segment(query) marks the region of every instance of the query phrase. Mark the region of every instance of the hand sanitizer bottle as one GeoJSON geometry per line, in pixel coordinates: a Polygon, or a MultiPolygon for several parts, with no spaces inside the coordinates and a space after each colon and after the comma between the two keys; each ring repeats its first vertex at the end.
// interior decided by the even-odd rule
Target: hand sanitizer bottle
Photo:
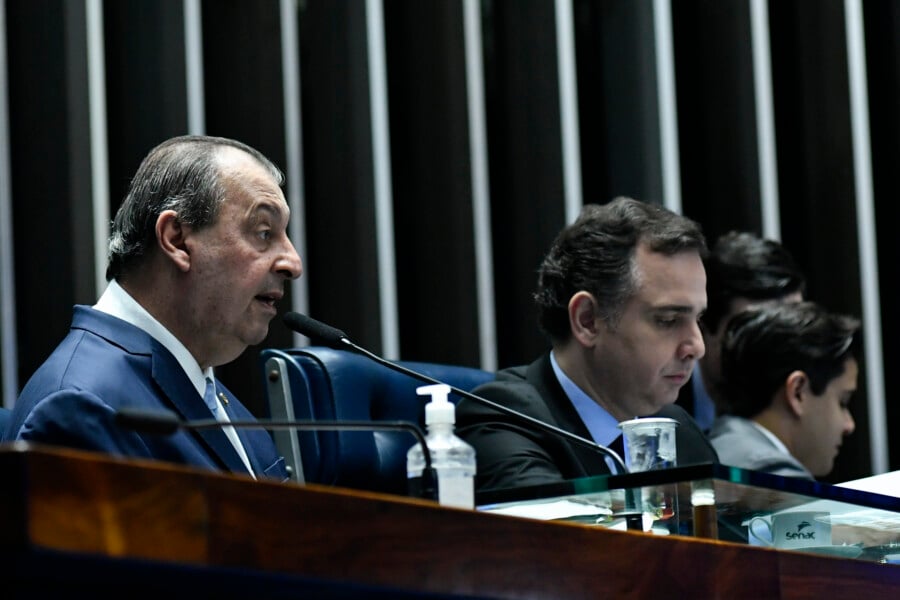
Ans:
{"type": "MultiPolygon", "coordinates": [[[[447,399],[451,389],[446,383],[417,387],[418,395],[431,395],[431,401],[425,406],[426,440],[437,481],[438,501],[442,505],[466,508],[474,508],[474,478],[476,470],[476,460],[474,448],[454,434],[455,414],[455,406],[447,399]]],[[[416,443],[409,450],[407,456],[407,477],[412,480],[422,477],[425,465],[424,455],[420,444],[416,443]]]]}

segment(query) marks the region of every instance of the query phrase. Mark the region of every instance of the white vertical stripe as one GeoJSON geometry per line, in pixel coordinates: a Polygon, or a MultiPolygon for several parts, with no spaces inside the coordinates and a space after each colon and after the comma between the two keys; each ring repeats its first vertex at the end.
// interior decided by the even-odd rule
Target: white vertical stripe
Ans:
{"type": "Polygon", "coordinates": [[[12,408],[18,393],[17,333],[14,266],[14,249],[12,230],[12,201],[9,132],[8,82],[7,71],[6,9],[5,0],[0,0],[0,358],[2,362],[3,389],[0,405],[12,408]]]}
{"type": "Polygon", "coordinates": [[[850,115],[852,132],[860,269],[862,292],[863,319],[870,436],[870,449],[873,473],[882,473],[888,470],[888,445],[881,335],[882,327],[880,313],[879,289],[871,157],[863,10],[861,0],[844,0],[848,58],[848,69],[850,92],[850,115]]]}
{"type": "Polygon", "coordinates": [[[201,0],[184,0],[183,8],[184,14],[185,55],[188,134],[200,135],[205,132],[205,101],[202,38],[202,11],[201,0]]]}
{"type": "Polygon", "coordinates": [[[664,205],[672,211],[680,213],[682,208],[681,196],[680,165],[673,43],[672,38],[671,5],[668,0],[654,0],[654,21],[659,113],[664,205]]]}
{"type": "Polygon", "coordinates": [[[768,239],[781,240],[776,142],[774,119],[768,11],[768,0],[751,0],[750,6],[754,85],[756,117],[757,140],[762,216],[762,235],[768,239]]]}
{"type": "Polygon", "coordinates": [[[91,167],[91,183],[94,239],[95,285],[98,298],[106,284],[105,273],[107,258],[107,245],[110,224],[109,204],[108,141],[107,139],[104,36],[103,27],[103,8],[101,0],[87,0],[86,13],[88,90],[91,167]]]}
{"type": "Polygon", "coordinates": [[[465,45],[468,121],[470,150],[473,214],[479,326],[480,359],[481,369],[495,371],[497,367],[493,266],[489,188],[489,178],[485,106],[480,4],[479,0],[463,0],[464,33],[465,45]]]}
{"type": "MultiPolygon", "coordinates": [[[[305,188],[303,174],[301,83],[301,67],[299,59],[299,51],[297,23],[297,0],[280,0],[280,17],[281,25],[285,139],[286,143],[285,188],[287,202],[291,210],[291,219],[289,225],[289,234],[302,261],[306,256],[306,236],[303,226],[305,214],[305,188]]],[[[307,278],[303,276],[291,282],[292,309],[303,314],[308,313],[308,293],[307,278]]],[[[308,344],[307,338],[295,332],[293,336],[293,345],[297,347],[308,344]]]]}
{"type": "Polygon", "coordinates": [[[376,229],[381,320],[382,352],[388,359],[398,359],[400,354],[396,291],[396,272],[394,242],[392,185],[384,36],[383,8],[380,0],[366,0],[368,62],[370,77],[370,104],[372,127],[372,142],[375,194],[376,229]]]}
{"type": "Polygon", "coordinates": [[[558,66],[563,170],[566,214],[566,222],[570,223],[574,221],[581,209],[583,202],[578,104],[577,82],[572,0],[555,0],[555,11],[558,66]]]}

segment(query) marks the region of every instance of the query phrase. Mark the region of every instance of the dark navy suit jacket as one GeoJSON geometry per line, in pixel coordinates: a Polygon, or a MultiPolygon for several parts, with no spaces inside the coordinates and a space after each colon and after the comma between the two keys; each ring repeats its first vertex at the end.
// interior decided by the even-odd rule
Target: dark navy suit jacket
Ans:
{"type": "MultiPolygon", "coordinates": [[[[477,460],[476,488],[480,490],[537,485],[611,472],[603,455],[587,447],[567,440],[558,434],[544,431],[524,421],[464,398],[458,405],[456,413],[456,427],[458,434],[475,448],[477,460]]],[[[499,372],[495,380],[479,386],[472,393],[536,419],[591,440],[589,431],[559,383],[553,371],[549,352],[530,365],[510,368],[499,372]]],[[[654,416],[674,418],[680,423],[676,433],[678,466],[718,462],[718,455],[692,418],[680,406],[668,405],[654,416]]]]}
{"type": "MultiPolygon", "coordinates": [[[[247,473],[246,467],[223,430],[179,431],[169,436],[133,432],[117,426],[113,419],[116,410],[123,406],[152,411],[171,411],[184,420],[212,419],[211,413],[177,360],[165,347],[144,331],[122,320],[86,306],[76,306],[70,332],[28,382],[17,399],[9,425],[2,436],[3,440],[16,439],[102,452],[118,456],[160,460],[216,470],[247,473]]],[[[256,476],[287,480],[283,457],[279,456],[268,431],[254,429],[237,429],[256,476]]],[[[221,384],[218,389],[229,399],[226,408],[231,420],[251,420],[255,417],[221,384]]]]}

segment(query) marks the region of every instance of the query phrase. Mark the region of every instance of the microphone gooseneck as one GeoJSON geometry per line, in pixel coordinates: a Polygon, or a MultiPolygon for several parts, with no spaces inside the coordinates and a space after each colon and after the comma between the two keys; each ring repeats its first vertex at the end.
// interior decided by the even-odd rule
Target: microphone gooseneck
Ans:
{"type": "MultiPolygon", "coordinates": [[[[336,349],[351,349],[390,369],[400,372],[408,376],[430,384],[448,384],[383,358],[354,343],[341,331],[305,315],[294,312],[287,312],[284,317],[285,324],[294,331],[336,349]]],[[[550,432],[587,447],[611,459],[616,466],[617,474],[627,474],[628,470],[621,456],[613,450],[553,425],[451,385],[450,388],[453,393],[472,401],[526,422],[542,430],[550,432]]]]}
{"type": "Polygon", "coordinates": [[[436,478],[432,464],[431,454],[422,428],[413,422],[400,420],[371,421],[355,420],[243,420],[221,421],[214,419],[203,419],[187,421],[181,420],[174,412],[163,410],[155,410],[151,411],[121,406],[114,415],[114,423],[123,428],[155,435],[171,435],[180,429],[191,430],[219,429],[230,426],[234,428],[276,430],[281,429],[311,431],[405,431],[411,433],[423,450],[424,467],[421,487],[423,497],[436,499],[436,478]]]}

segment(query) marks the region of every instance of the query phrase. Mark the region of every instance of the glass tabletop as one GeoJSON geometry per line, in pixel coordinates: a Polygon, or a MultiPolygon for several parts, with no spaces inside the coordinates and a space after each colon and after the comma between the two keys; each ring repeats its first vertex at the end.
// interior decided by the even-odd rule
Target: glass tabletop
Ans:
{"type": "Polygon", "coordinates": [[[900,499],[893,496],[795,478],[789,478],[717,464],[705,464],[621,475],[605,475],[536,486],[479,492],[476,497],[478,511],[549,520],[563,520],[617,529],[637,530],[660,535],[676,534],[888,563],[900,563],[900,499]]]}

